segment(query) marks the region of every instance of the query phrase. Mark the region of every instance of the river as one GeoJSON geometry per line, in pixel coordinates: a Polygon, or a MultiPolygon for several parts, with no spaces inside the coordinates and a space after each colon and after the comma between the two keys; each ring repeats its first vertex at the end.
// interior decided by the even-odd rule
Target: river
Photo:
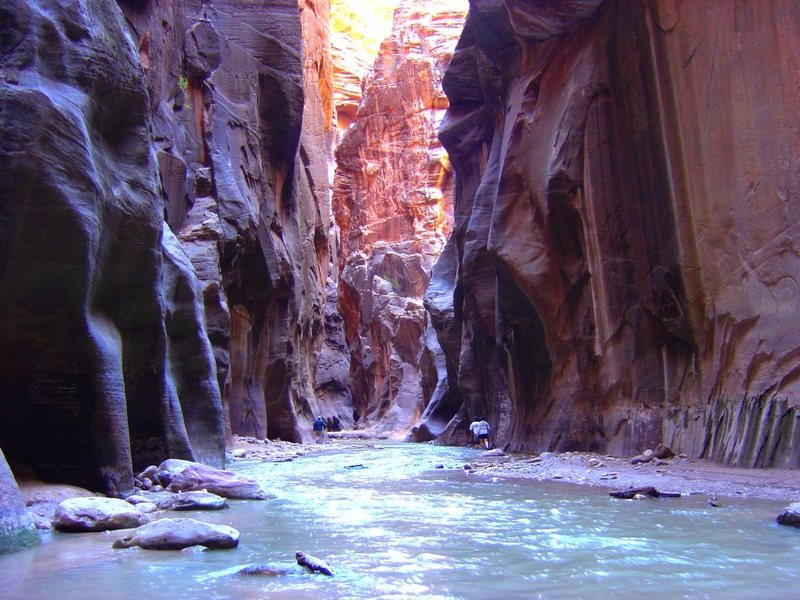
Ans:
{"type": "Polygon", "coordinates": [[[261,502],[233,501],[229,510],[190,514],[196,518],[231,525],[242,532],[237,550],[166,552],[110,549],[121,533],[73,534],[48,533],[39,548],[0,557],[0,598],[57,600],[170,598],[175,599],[389,599],[422,598],[438,599],[623,598],[791,598],[800,596],[800,530],[775,525],[774,519],[783,504],[756,500],[726,500],[722,508],[707,508],[704,497],[631,501],[613,500],[601,489],[562,484],[500,479],[465,473],[463,464],[477,456],[477,450],[416,444],[354,442],[340,450],[304,456],[285,463],[239,462],[234,469],[258,478],[277,498],[261,502]],[[335,570],[335,577],[308,574],[294,564],[294,551],[302,550],[326,561],[335,570]],[[267,562],[290,572],[276,577],[237,574],[246,564],[267,562]]]}

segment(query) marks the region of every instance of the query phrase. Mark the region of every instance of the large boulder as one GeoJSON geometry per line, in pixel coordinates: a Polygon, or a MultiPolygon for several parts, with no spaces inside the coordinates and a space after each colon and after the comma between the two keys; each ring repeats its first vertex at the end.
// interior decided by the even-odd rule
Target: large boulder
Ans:
{"type": "Polygon", "coordinates": [[[198,545],[204,546],[210,549],[226,549],[238,547],[240,531],[228,526],[211,524],[187,518],[169,518],[159,520],[137,528],[124,537],[117,540],[113,543],[113,548],[126,548],[136,546],[146,549],[159,550],[177,550],[198,545]]]}
{"type": "Polygon", "coordinates": [[[252,499],[261,500],[272,498],[255,480],[229,471],[218,469],[197,463],[191,463],[187,461],[176,461],[171,459],[159,465],[160,470],[172,472],[173,476],[167,490],[172,492],[205,491],[227,498],[236,499],[252,499]]]}
{"type": "Polygon", "coordinates": [[[38,543],[39,539],[33,520],[26,510],[19,488],[1,450],[0,451],[0,554],[32,546],[38,543]]]}
{"type": "Polygon", "coordinates": [[[141,526],[149,521],[149,517],[124,500],[112,498],[94,497],[86,497],[68,499],[60,503],[55,511],[53,525],[55,529],[65,532],[90,532],[130,528],[141,526]]]}

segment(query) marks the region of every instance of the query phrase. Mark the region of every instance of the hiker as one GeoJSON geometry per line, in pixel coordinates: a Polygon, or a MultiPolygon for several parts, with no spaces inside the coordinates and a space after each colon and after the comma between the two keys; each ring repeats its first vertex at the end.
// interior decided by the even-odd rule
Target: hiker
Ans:
{"type": "Polygon", "coordinates": [[[480,417],[477,422],[475,431],[477,436],[479,445],[488,450],[489,448],[489,438],[490,428],[489,424],[484,417],[480,417]]]}
{"type": "Polygon", "coordinates": [[[317,443],[324,443],[324,435],[326,427],[325,421],[322,416],[318,416],[314,422],[313,427],[316,437],[317,443]]]}
{"type": "Polygon", "coordinates": [[[478,434],[477,430],[479,425],[479,419],[474,419],[476,420],[472,421],[469,427],[469,431],[471,432],[471,440],[474,445],[479,445],[479,441],[478,434]]]}

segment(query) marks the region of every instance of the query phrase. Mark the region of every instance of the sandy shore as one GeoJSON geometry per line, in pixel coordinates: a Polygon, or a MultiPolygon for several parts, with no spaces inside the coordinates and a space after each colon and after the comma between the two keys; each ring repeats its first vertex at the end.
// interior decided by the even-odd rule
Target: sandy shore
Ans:
{"type": "MultiPolygon", "coordinates": [[[[558,454],[546,453],[539,455],[502,453],[475,449],[474,456],[462,467],[477,476],[490,476],[537,480],[550,480],[603,488],[609,491],[634,487],[653,486],[661,492],[703,494],[720,498],[730,497],[763,499],[790,502],[800,502],[800,470],[780,469],[745,469],[728,467],[704,460],[678,457],[641,464],[631,464],[629,459],[581,452],[570,452],[558,454]]],[[[242,458],[275,462],[292,460],[303,454],[333,451],[345,446],[334,438],[325,444],[297,444],[289,442],[260,440],[237,437],[234,441],[234,452],[242,458]]],[[[364,444],[385,442],[385,440],[364,440],[364,444]]],[[[353,449],[352,442],[346,448],[353,449]]]]}

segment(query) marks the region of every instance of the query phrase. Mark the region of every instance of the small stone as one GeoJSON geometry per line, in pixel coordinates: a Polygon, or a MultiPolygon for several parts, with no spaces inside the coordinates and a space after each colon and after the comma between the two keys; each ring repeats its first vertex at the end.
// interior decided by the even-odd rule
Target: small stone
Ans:
{"type": "Polygon", "coordinates": [[[234,458],[241,459],[245,458],[247,455],[247,451],[244,449],[238,448],[240,449],[237,449],[233,450],[232,455],[234,458]]]}
{"type": "Polygon", "coordinates": [[[152,488],[153,484],[152,480],[148,478],[144,478],[143,480],[142,478],[142,483],[141,488],[144,490],[149,490],[152,488]]]}

